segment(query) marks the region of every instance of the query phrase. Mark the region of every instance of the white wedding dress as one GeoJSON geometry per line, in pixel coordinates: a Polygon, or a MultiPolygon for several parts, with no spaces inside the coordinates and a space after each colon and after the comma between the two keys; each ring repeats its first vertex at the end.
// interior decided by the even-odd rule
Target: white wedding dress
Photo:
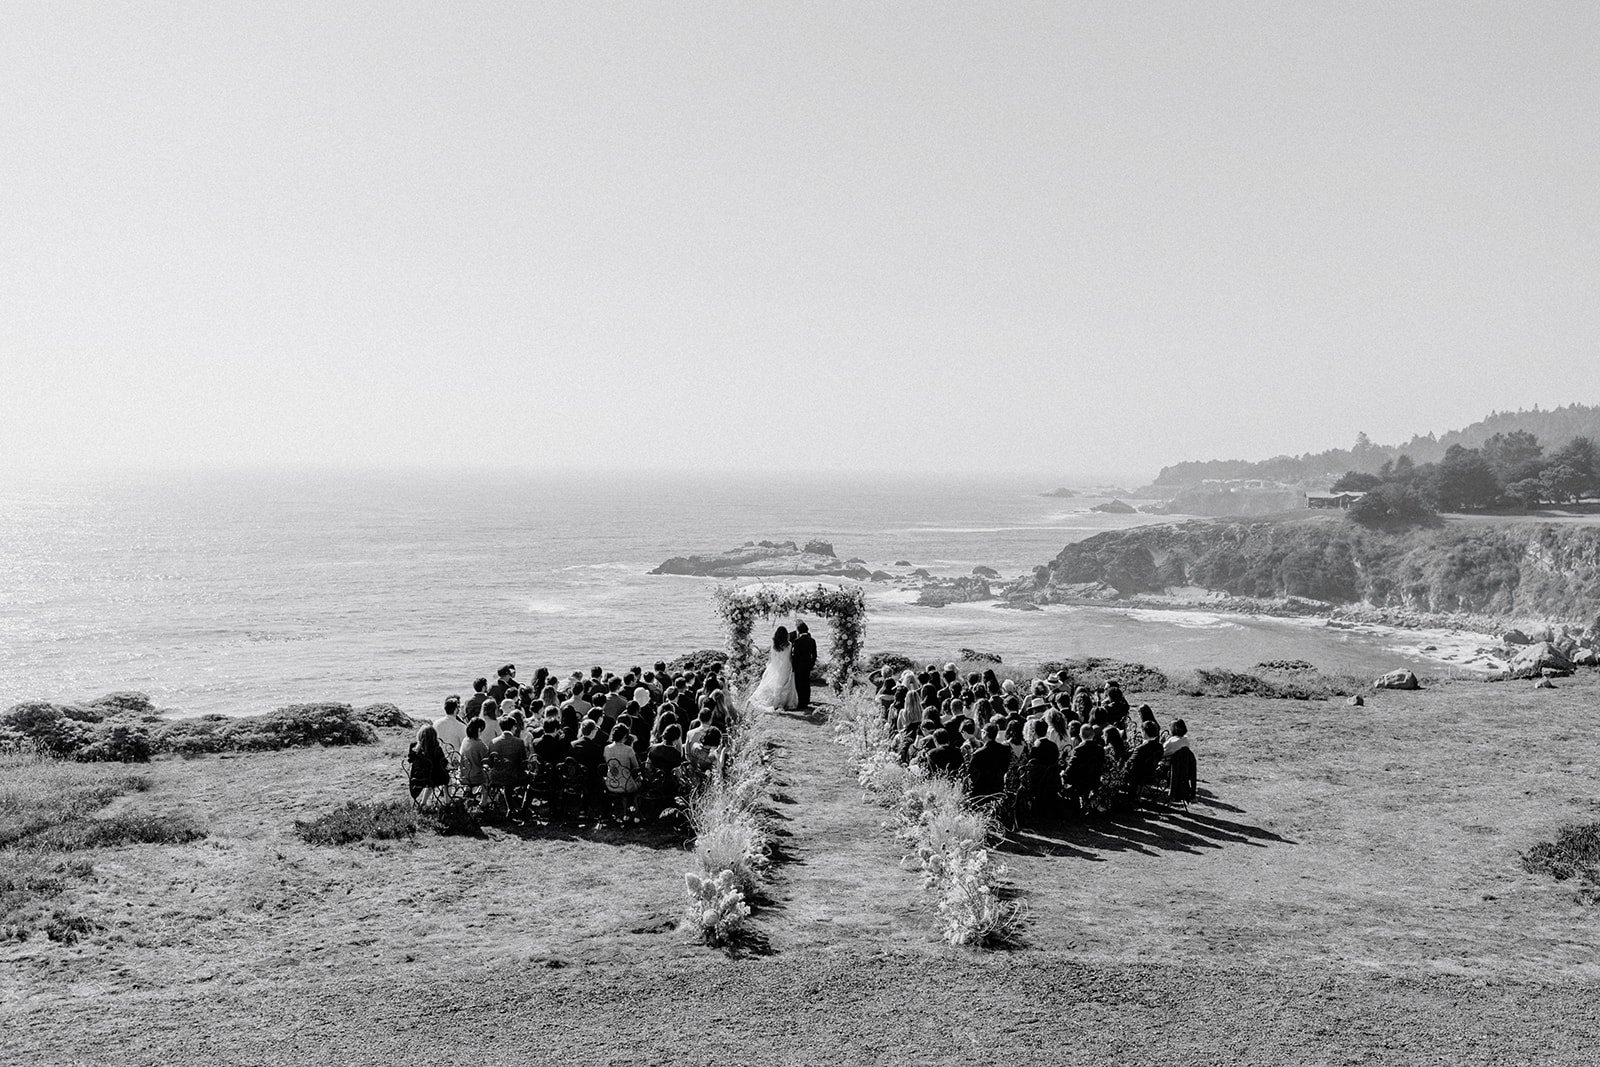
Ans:
{"type": "Polygon", "coordinates": [[[753,704],[766,708],[792,710],[798,707],[799,701],[790,654],[790,648],[772,649],[769,658],[769,662],[758,685],[750,699],[753,704]]]}

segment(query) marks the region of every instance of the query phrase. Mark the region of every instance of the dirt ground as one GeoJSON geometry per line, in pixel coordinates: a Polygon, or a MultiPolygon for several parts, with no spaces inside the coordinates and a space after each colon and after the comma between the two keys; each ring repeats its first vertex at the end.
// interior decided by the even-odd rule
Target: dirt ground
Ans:
{"type": "Polygon", "coordinates": [[[1538,692],[1525,683],[1454,683],[1420,693],[1380,693],[1367,705],[1149,696],[1161,720],[1186,717],[1198,747],[1204,801],[1184,813],[1039,828],[1013,841],[1003,859],[1028,916],[1020,949],[986,953],[946,947],[877,810],[863,802],[830,727],[780,715],[772,724],[779,743],[778,861],[750,943],[731,954],[692,944],[676,929],[686,858],[669,834],[527,829],[378,846],[316,847],[298,841],[291,824],[344,800],[398,794],[400,738],[379,747],[156,762],[153,788],[117,803],[197,812],[211,831],[199,844],[102,849],[72,899],[106,930],[70,947],[40,939],[0,945],[0,1063],[384,1064],[465,1060],[524,1063],[1072,1063],[1146,1061],[1196,1064],[1595,1063],[1600,1045],[1600,912],[1575,900],[1571,887],[1522,872],[1518,853],[1568,820],[1600,818],[1600,738],[1593,726],[1600,687],[1592,676],[1538,692]]]}

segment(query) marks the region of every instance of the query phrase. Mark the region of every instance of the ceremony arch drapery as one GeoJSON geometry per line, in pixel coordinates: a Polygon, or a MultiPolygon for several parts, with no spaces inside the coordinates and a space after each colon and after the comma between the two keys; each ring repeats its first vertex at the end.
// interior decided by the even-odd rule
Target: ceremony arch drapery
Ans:
{"type": "Polygon", "coordinates": [[[847,686],[860,659],[864,642],[866,599],[862,588],[819,583],[806,585],[764,583],[740,587],[720,586],[713,593],[716,610],[726,629],[727,671],[732,684],[741,689],[750,685],[761,668],[761,657],[751,639],[756,619],[792,615],[808,615],[826,618],[832,623],[830,682],[841,691],[847,686]]]}

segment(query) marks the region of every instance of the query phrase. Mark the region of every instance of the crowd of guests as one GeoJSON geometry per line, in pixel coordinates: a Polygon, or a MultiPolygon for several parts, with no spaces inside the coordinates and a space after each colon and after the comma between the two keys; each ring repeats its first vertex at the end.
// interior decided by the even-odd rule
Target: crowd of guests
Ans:
{"type": "Polygon", "coordinates": [[[1094,687],[1073,684],[1065,671],[1023,683],[999,679],[992,669],[963,676],[949,662],[941,669],[931,664],[925,670],[879,671],[871,675],[884,722],[893,730],[901,761],[918,764],[930,774],[959,777],[976,801],[1016,798],[1026,812],[1046,816],[1106,809],[1123,799],[1137,804],[1146,787],[1163,784],[1173,802],[1193,800],[1197,776],[1193,749],[1185,721],[1177,718],[1164,730],[1148,704],[1133,710],[1115,679],[1094,687]]]}
{"type": "Polygon", "coordinates": [[[411,795],[420,805],[458,794],[470,805],[501,802],[511,815],[527,815],[540,800],[556,813],[571,805],[602,809],[618,820],[639,820],[654,803],[668,804],[684,794],[695,778],[714,770],[721,756],[732,707],[717,668],[670,672],[662,661],[649,670],[637,666],[620,674],[596,666],[559,679],[543,666],[523,685],[513,663],[500,667],[493,682],[480,676],[464,704],[458,694],[445,698],[443,716],[421,727],[407,754],[411,795]]]}

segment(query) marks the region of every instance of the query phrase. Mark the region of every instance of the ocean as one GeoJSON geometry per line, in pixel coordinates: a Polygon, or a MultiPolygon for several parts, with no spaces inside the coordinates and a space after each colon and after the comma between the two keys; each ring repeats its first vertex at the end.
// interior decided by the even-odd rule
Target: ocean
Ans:
{"type": "MultiPolygon", "coordinates": [[[[466,472],[282,472],[13,477],[0,484],[0,708],[25,699],[75,700],[114,690],[140,690],[176,712],[248,714],[305,701],[393,702],[418,715],[508,661],[527,677],[538,664],[564,672],[597,663],[620,668],[722,644],[707,579],[646,573],[669,556],[719,551],[752,540],[829,540],[842,558],[859,556],[876,568],[903,558],[938,575],[964,575],[983,563],[1012,578],[1050,560],[1068,541],[1157,519],[1089,511],[1096,498],[1044,498],[1039,481],[970,478],[737,475],[549,475],[466,472]]],[[[968,646],[1023,664],[1075,655],[1102,655],[1176,668],[1213,665],[1243,669],[1267,659],[1306,659],[1328,671],[1438,670],[1421,634],[1374,629],[1340,631],[1312,622],[1199,612],[1063,606],[1026,614],[982,604],[920,609],[902,592],[868,584],[867,652],[891,649],[938,661],[968,646]]]]}

